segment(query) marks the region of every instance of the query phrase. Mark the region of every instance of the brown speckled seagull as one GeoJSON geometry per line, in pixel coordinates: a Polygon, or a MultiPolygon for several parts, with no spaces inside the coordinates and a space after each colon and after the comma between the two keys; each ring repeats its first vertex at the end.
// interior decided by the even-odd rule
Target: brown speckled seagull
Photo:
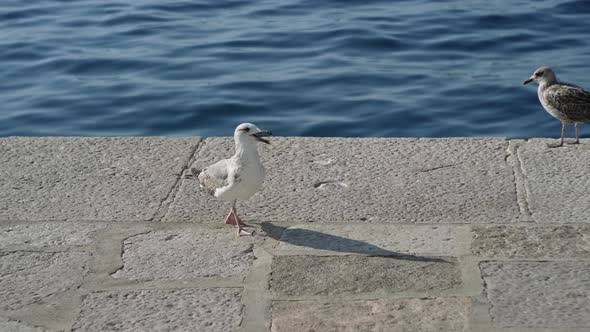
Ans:
{"type": "Polygon", "coordinates": [[[245,229],[246,224],[237,216],[236,205],[238,199],[243,200],[248,198],[260,190],[265,176],[265,172],[260,160],[257,148],[257,142],[271,143],[263,137],[272,135],[270,131],[264,131],[250,123],[242,123],[235,129],[234,138],[236,149],[235,153],[231,158],[221,160],[207,167],[201,171],[191,167],[191,173],[198,178],[201,189],[211,195],[220,199],[231,202],[232,205],[229,213],[225,220],[225,223],[235,225],[239,236],[248,235],[253,235],[253,231],[245,229]]]}
{"type": "Polygon", "coordinates": [[[581,123],[590,123],[590,93],[575,85],[561,82],[558,81],[555,74],[551,68],[547,67],[541,67],[535,71],[531,77],[524,82],[525,85],[534,81],[539,83],[538,92],[538,96],[541,103],[545,110],[551,115],[559,120],[562,124],[562,129],[561,138],[559,146],[563,146],[566,133],[566,129],[569,124],[574,124],[576,139],[570,144],[579,144],[579,130],[578,125],[581,123]]]}

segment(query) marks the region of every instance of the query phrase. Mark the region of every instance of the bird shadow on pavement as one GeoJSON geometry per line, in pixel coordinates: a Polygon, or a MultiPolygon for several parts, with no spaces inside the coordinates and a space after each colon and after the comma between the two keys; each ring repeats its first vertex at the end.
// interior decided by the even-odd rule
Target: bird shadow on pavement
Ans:
{"type": "Polygon", "coordinates": [[[440,258],[419,256],[408,254],[404,254],[384,249],[374,245],[361,241],[324,233],[307,229],[292,228],[288,230],[288,236],[282,237],[287,228],[275,225],[269,222],[260,223],[261,229],[265,232],[267,236],[281,242],[296,246],[322,250],[365,255],[397,259],[401,260],[425,262],[452,263],[448,261],[440,258]]]}

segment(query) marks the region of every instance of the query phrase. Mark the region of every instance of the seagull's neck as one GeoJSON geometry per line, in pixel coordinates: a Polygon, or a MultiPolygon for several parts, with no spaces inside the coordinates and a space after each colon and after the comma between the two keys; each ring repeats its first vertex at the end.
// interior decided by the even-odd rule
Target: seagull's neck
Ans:
{"type": "Polygon", "coordinates": [[[251,143],[247,143],[239,142],[240,141],[236,142],[236,151],[234,156],[240,160],[259,161],[259,156],[256,145],[251,143]]]}
{"type": "Polygon", "coordinates": [[[539,91],[542,91],[551,86],[559,83],[555,77],[551,78],[550,78],[543,80],[545,81],[540,82],[539,87],[539,91]]]}
{"type": "Polygon", "coordinates": [[[540,84],[539,82],[538,89],[538,93],[540,97],[541,95],[547,87],[547,86],[546,82],[541,82],[540,84]]]}
{"type": "Polygon", "coordinates": [[[551,80],[553,81],[546,81],[540,82],[538,88],[538,92],[539,94],[543,93],[546,89],[553,85],[557,84],[557,81],[555,80],[551,80]]]}

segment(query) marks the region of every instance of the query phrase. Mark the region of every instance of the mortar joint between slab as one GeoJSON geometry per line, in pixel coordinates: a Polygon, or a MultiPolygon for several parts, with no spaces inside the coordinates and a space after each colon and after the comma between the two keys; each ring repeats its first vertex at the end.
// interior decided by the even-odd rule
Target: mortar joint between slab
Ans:
{"type": "Polygon", "coordinates": [[[530,206],[530,190],[528,184],[527,178],[527,174],[525,169],[523,160],[521,158],[519,151],[519,146],[515,146],[515,154],[522,177],[521,182],[522,180],[522,185],[524,193],[523,192],[524,197],[524,201],[526,209],[526,213],[534,220],[534,218],[533,211],[531,211],[530,206]]]}
{"type": "Polygon", "coordinates": [[[507,146],[505,161],[512,171],[517,202],[521,216],[523,216],[527,219],[534,219],[530,209],[529,196],[529,192],[527,186],[526,175],[522,160],[520,159],[518,151],[520,146],[517,142],[509,141],[507,146]]]}
{"type": "Polygon", "coordinates": [[[494,326],[494,317],[492,312],[493,308],[493,304],[488,295],[488,286],[486,281],[483,275],[482,264],[490,261],[486,261],[482,260],[478,262],[478,267],[482,284],[482,296],[486,299],[487,305],[487,310],[490,321],[492,326],[494,326]]]}
{"type": "Polygon", "coordinates": [[[133,231],[129,229],[116,227],[117,228],[104,231],[96,238],[95,247],[95,254],[88,267],[88,274],[82,280],[81,288],[83,293],[91,292],[102,288],[102,284],[109,283],[113,275],[124,267],[123,257],[124,249],[124,241],[129,238],[143,234],[147,234],[153,230],[149,230],[139,231],[140,230],[133,231]]]}
{"type": "Polygon", "coordinates": [[[161,201],[156,211],[152,217],[149,221],[155,221],[156,219],[160,222],[164,220],[176,198],[177,194],[180,189],[180,185],[182,181],[185,172],[192,164],[196,158],[196,156],[201,149],[203,145],[205,145],[206,139],[200,138],[196,145],[191,149],[189,156],[186,160],[176,179],[174,183],[165,197],[161,201]]]}
{"type": "Polygon", "coordinates": [[[107,274],[111,277],[118,272],[122,270],[125,266],[124,260],[125,246],[125,241],[126,241],[134,237],[135,237],[148,234],[152,232],[152,230],[147,230],[142,232],[127,236],[122,239],[121,238],[120,245],[119,255],[118,259],[120,260],[119,268],[118,268],[114,271],[107,274]]]}
{"type": "Polygon", "coordinates": [[[240,326],[240,331],[270,331],[272,322],[271,317],[271,309],[272,297],[270,293],[269,283],[272,272],[272,259],[273,255],[261,247],[254,246],[253,250],[256,258],[252,266],[249,274],[244,281],[244,287],[242,300],[244,304],[240,326]]]}

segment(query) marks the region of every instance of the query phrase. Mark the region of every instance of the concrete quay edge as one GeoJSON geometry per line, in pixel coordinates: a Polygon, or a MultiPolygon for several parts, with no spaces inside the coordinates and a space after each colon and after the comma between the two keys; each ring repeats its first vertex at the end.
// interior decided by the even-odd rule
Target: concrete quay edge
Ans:
{"type": "Polygon", "coordinates": [[[341,330],[371,326],[373,330],[558,331],[587,331],[590,327],[590,286],[584,274],[590,267],[590,178],[590,139],[577,146],[551,147],[555,140],[367,138],[275,138],[272,145],[259,148],[269,176],[261,192],[239,206],[239,213],[258,229],[254,238],[238,238],[230,227],[222,224],[228,206],[200,193],[194,180],[185,173],[189,167],[200,167],[232,153],[232,138],[0,138],[0,263],[4,271],[0,283],[0,331],[78,331],[140,328],[215,331],[276,331],[341,330]]]}

